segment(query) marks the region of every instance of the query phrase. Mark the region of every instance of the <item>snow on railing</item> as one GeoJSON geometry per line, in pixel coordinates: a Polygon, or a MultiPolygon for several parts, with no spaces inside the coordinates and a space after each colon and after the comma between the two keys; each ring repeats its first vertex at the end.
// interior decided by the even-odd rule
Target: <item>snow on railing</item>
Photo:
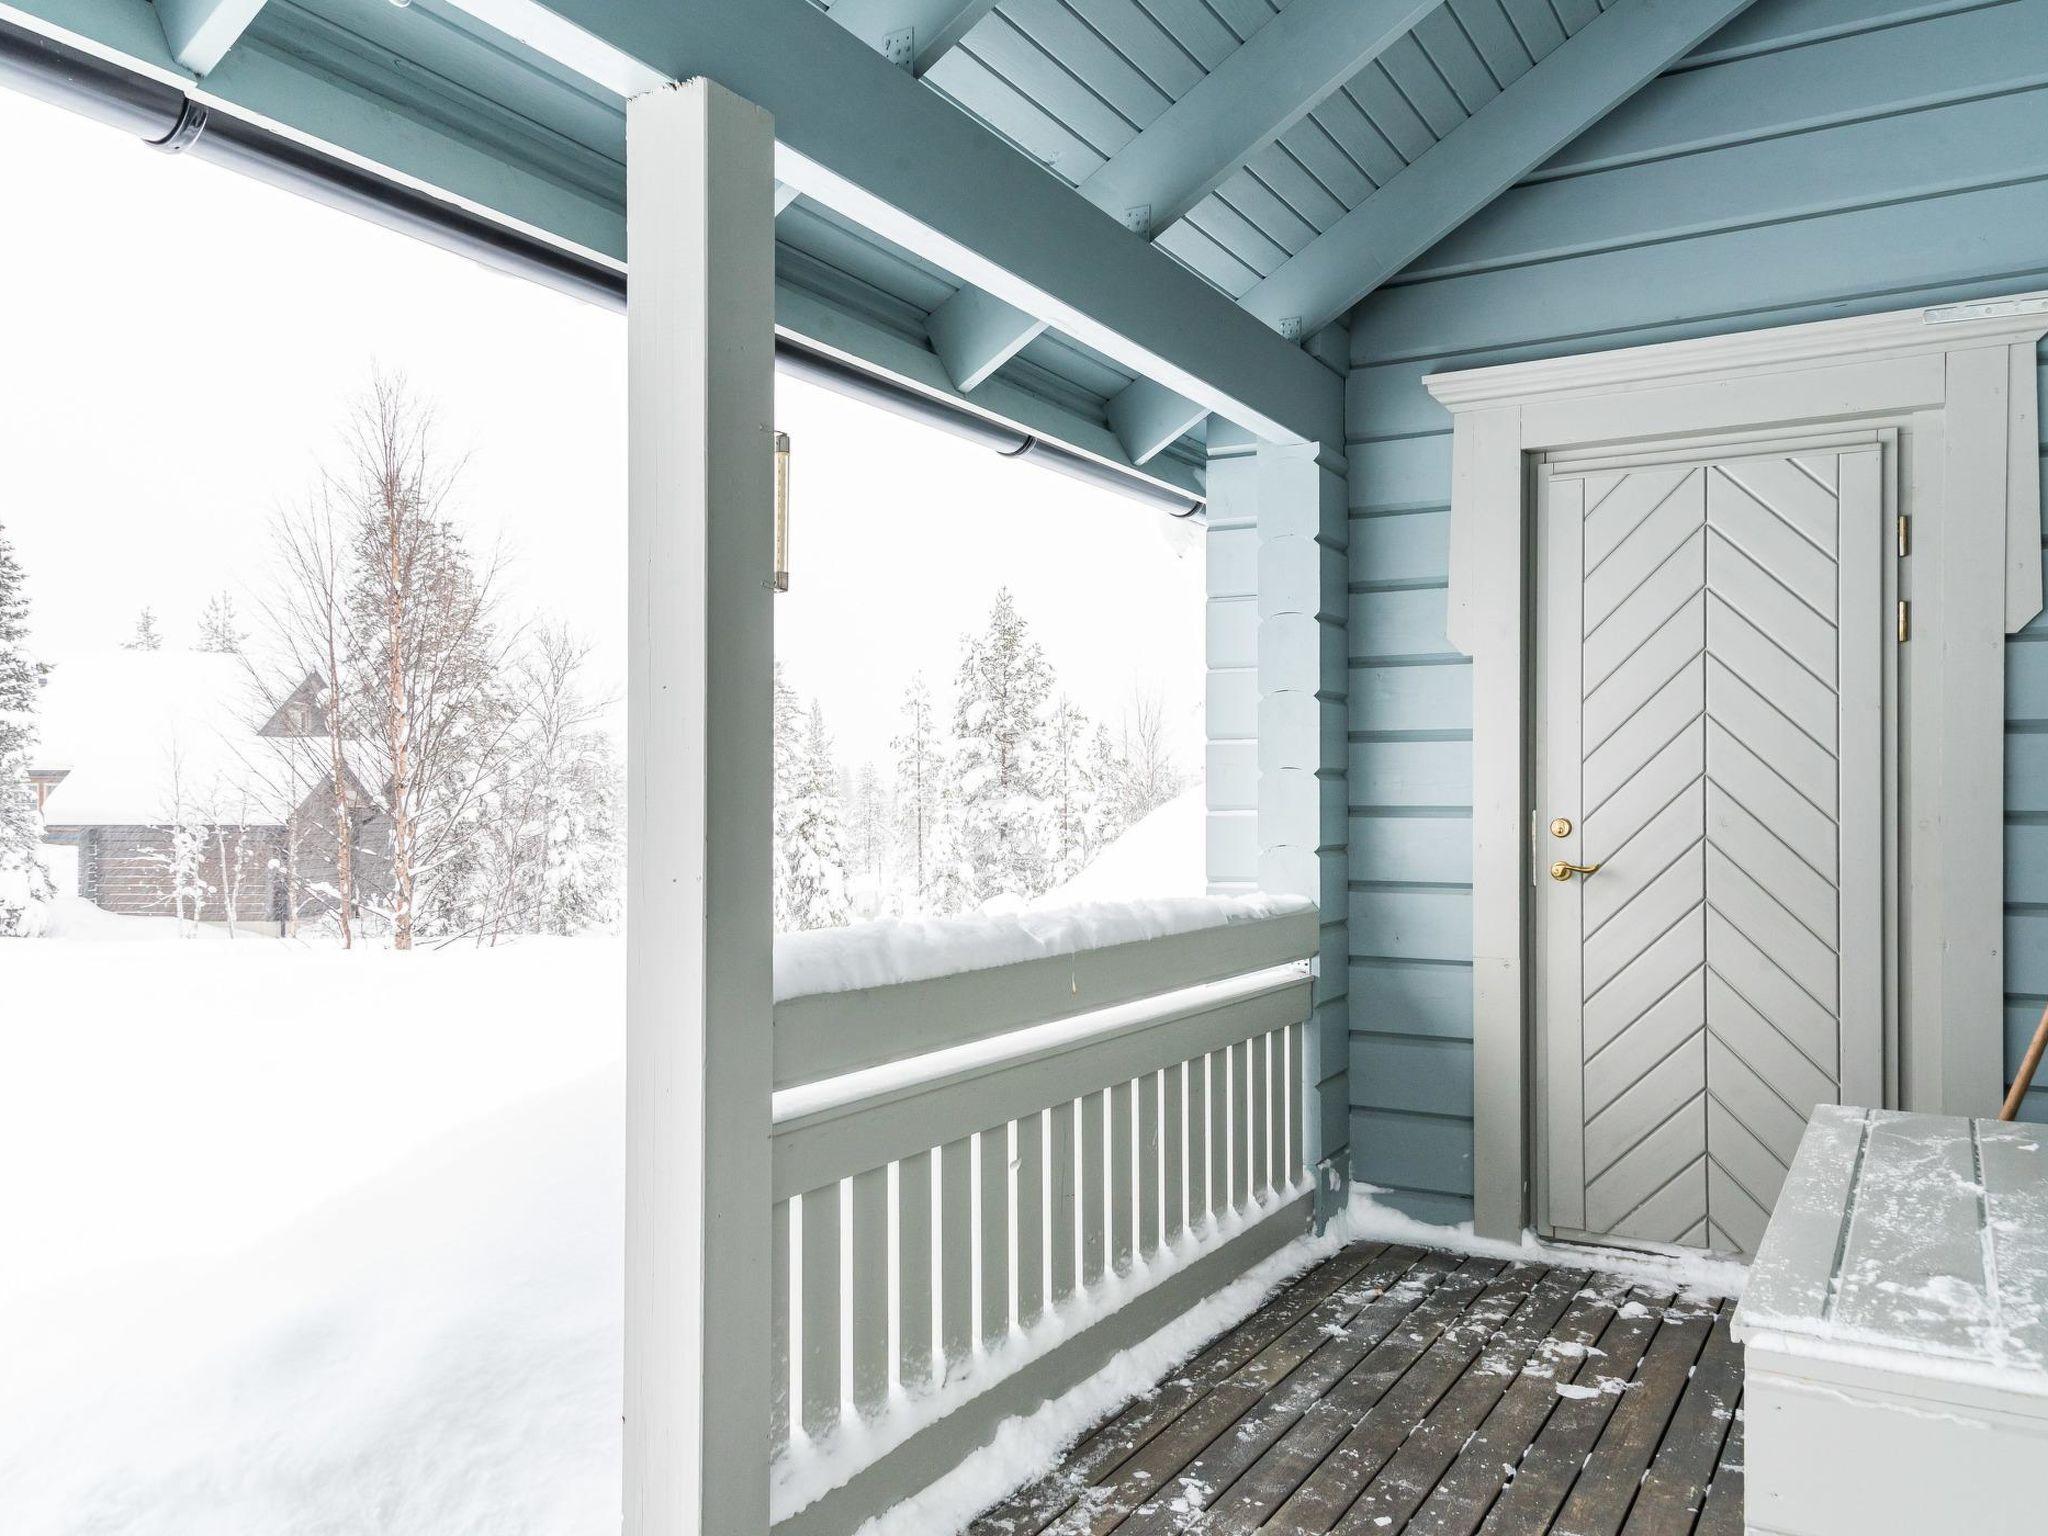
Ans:
{"type": "Polygon", "coordinates": [[[878,925],[778,940],[774,1054],[772,1348],[777,1536],[843,1532],[929,1483],[1009,1415],[1030,1410],[1299,1231],[1304,1214],[1303,1041],[1318,917],[1306,901],[1201,898],[939,923],[878,925]]]}

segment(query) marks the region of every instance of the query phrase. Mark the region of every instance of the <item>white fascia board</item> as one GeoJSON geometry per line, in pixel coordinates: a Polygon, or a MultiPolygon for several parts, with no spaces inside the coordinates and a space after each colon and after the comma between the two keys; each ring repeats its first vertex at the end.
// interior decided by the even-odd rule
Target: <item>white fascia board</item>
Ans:
{"type": "Polygon", "coordinates": [[[1295,316],[1309,332],[1337,318],[1750,5],[1753,0],[1618,0],[1366,200],[1250,290],[1239,302],[1270,325],[1295,316]]]}
{"type": "Polygon", "coordinates": [[[705,74],[773,113],[777,127],[776,176],[820,203],[1112,359],[1269,440],[1341,444],[1341,378],[1020,155],[802,0],[754,0],[744,7],[699,0],[634,5],[618,0],[452,0],[493,27],[603,84],[622,77],[622,58],[663,81],[705,74]]]}
{"type": "Polygon", "coordinates": [[[259,13],[265,0],[156,0],[155,8],[172,56],[195,75],[204,76],[219,63],[259,13]]]}

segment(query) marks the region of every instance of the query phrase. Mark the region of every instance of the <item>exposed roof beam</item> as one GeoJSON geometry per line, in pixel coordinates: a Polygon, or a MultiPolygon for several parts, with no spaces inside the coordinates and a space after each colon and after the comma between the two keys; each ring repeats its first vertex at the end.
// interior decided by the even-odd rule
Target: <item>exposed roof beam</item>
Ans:
{"type": "Polygon", "coordinates": [[[914,77],[922,77],[980,21],[996,8],[997,0],[833,0],[826,8],[830,19],[897,64],[907,64],[914,77]],[[903,45],[905,33],[909,34],[907,50],[903,45]]]}
{"type": "Polygon", "coordinates": [[[177,62],[196,76],[204,76],[219,64],[261,10],[264,0],[155,0],[155,9],[170,52],[177,62]]]}
{"type": "Polygon", "coordinates": [[[977,288],[962,288],[930,315],[927,334],[956,388],[971,391],[1046,330],[1046,324],[977,288]]]}
{"type": "Polygon", "coordinates": [[[1150,208],[1149,228],[1162,229],[1179,218],[1441,5],[1446,0],[1294,0],[1079,185],[1084,196],[1119,219],[1136,209],[1150,208]]]}
{"type": "Polygon", "coordinates": [[[1178,439],[1207,414],[1200,406],[1148,379],[1139,378],[1109,400],[1107,414],[1111,428],[1133,464],[1144,465],[1178,439]]]}
{"type": "MultiPolygon", "coordinates": [[[[1144,232],[1160,230],[1177,220],[1445,0],[1295,0],[1078,186],[1082,195],[1125,224],[1144,232]]],[[[972,362],[990,372],[1044,329],[1032,316],[1006,305],[999,311],[978,306],[972,362]]],[[[957,372],[954,381],[965,390],[974,384],[957,372]]]]}
{"type": "Polygon", "coordinates": [[[1413,163],[1248,292],[1239,302],[1270,325],[1295,316],[1309,332],[1337,318],[1751,4],[1750,0],[1615,0],[1612,5],[1413,163]]]}
{"type": "Polygon", "coordinates": [[[1341,382],[1329,369],[1248,316],[1220,293],[1095,208],[802,0],[657,0],[551,0],[454,0],[502,31],[601,82],[646,71],[669,80],[704,74],[769,110],[777,120],[777,177],[824,205],[1144,376],[1270,440],[1341,442],[1341,382]]]}

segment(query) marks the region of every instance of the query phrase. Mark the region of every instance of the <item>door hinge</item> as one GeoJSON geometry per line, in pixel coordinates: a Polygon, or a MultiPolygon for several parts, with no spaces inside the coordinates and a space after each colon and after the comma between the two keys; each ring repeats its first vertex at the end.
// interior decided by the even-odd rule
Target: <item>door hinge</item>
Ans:
{"type": "Polygon", "coordinates": [[[1909,517],[1903,514],[1896,517],[1897,553],[1901,559],[1909,555],[1909,517]]]}
{"type": "Polygon", "coordinates": [[[1910,602],[1901,599],[1897,604],[1897,639],[1899,643],[1906,643],[1910,637],[1910,602]]]}

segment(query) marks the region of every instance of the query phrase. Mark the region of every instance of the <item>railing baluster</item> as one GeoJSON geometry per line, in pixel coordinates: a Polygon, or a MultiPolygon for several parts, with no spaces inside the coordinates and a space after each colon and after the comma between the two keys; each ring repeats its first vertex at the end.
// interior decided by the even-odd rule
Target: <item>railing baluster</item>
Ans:
{"type": "Polygon", "coordinates": [[[770,1290],[771,1336],[770,1387],[771,1445],[778,1450],[787,1445],[791,1433],[791,1385],[790,1334],[791,1314],[791,1266],[790,1209],[788,1201],[774,1202],[771,1211],[771,1267],[770,1290]]]}
{"type": "Polygon", "coordinates": [[[1252,1190],[1251,1167],[1251,1051],[1249,1042],[1242,1042],[1231,1048],[1232,1100],[1232,1203],[1241,1212],[1249,1210],[1252,1190]]]}
{"type": "Polygon", "coordinates": [[[1158,1252],[1161,1228],[1162,1182],[1160,1130],[1160,1104],[1163,1091],[1163,1073],[1153,1073],[1139,1079],[1136,1085],[1138,1112],[1137,1172],[1138,1178],[1138,1249],[1148,1260],[1158,1252]]]}
{"type": "Polygon", "coordinates": [[[1077,1285],[1076,1253],[1077,1202],[1079,1194],[1079,1180],[1074,1101],[1066,1101],[1054,1105],[1049,1112],[1050,1152],[1050,1269],[1051,1301],[1055,1309],[1073,1293],[1077,1285]]]}
{"type": "Polygon", "coordinates": [[[1262,1198],[1270,1187],[1269,1141],[1273,1119],[1271,1107],[1271,1072],[1268,1048],[1270,1036],[1261,1035],[1247,1042],[1251,1060],[1250,1094],[1252,1107],[1250,1149],[1251,1167],[1249,1186],[1252,1198],[1256,1201],[1262,1198]]]}
{"type": "Polygon", "coordinates": [[[1209,1124],[1208,1091],[1209,1057],[1203,1056],[1187,1061],[1187,1151],[1186,1170],[1190,1228],[1199,1229],[1208,1218],[1211,1207],[1209,1172],[1209,1124]]]}
{"type": "Polygon", "coordinates": [[[1004,1124],[978,1134],[980,1158],[980,1212],[981,1340],[985,1349],[995,1349],[1009,1333],[1011,1311],[1009,1207],[1010,1179],[1009,1124],[1004,1124]]]}
{"type": "Polygon", "coordinates": [[[1127,1080],[1113,1085],[1110,1094],[1110,1254],[1112,1266],[1118,1274],[1128,1273],[1132,1267],[1134,1254],[1133,1147],[1135,1094],[1133,1082],[1127,1080]]]}
{"type": "Polygon", "coordinates": [[[840,1187],[835,1183],[802,1195],[801,1265],[802,1287],[802,1415],[805,1431],[815,1438],[829,1432],[839,1420],[843,1396],[841,1366],[840,1187]]]}
{"type": "Polygon", "coordinates": [[[1184,1131],[1185,1079],[1186,1068],[1184,1064],[1167,1068],[1162,1075],[1164,1099],[1161,1131],[1164,1169],[1162,1242],[1169,1247],[1179,1239],[1184,1229],[1186,1176],[1184,1131]]]}
{"type": "Polygon", "coordinates": [[[972,1229],[971,1138],[964,1137],[943,1146],[940,1167],[940,1223],[941,1339],[944,1356],[944,1376],[950,1378],[955,1368],[971,1358],[973,1334],[972,1297],[974,1246],[972,1229]]]}
{"type": "Polygon", "coordinates": [[[1229,1207],[1228,1156],[1229,1051],[1224,1049],[1209,1053],[1207,1058],[1209,1171],[1208,1206],[1212,1220],[1219,1219],[1229,1207]]]}
{"type": "Polygon", "coordinates": [[[1290,1188],[1300,1182],[1304,1165],[1304,1117],[1305,1097],[1313,1088],[1305,1081],[1304,1050],[1304,1026],[1297,1021],[1285,1029],[1287,1106],[1283,1163],[1286,1179],[1290,1188]]]}
{"type": "Polygon", "coordinates": [[[1092,1287],[1104,1276],[1107,1229],[1105,1220],[1107,1132],[1107,1093],[1095,1092],[1081,1100],[1083,1155],[1080,1171],[1082,1222],[1081,1226],[1082,1278],[1085,1285],[1092,1287]]]}
{"type": "Polygon", "coordinates": [[[1044,1311],[1044,1236],[1045,1214],[1044,1197],[1043,1114],[1034,1114],[1015,1121],[1016,1153],[1016,1288],[1017,1316],[1025,1327],[1037,1321],[1044,1311]]]}
{"type": "Polygon", "coordinates": [[[857,1175],[852,1183],[851,1284],[853,1402],[863,1416],[874,1416],[886,1405],[889,1390],[888,1251],[888,1170],[886,1166],[857,1175]]]}
{"type": "Polygon", "coordinates": [[[932,1229],[932,1153],[922,1152],[899,1162],[897,1188],[898,1378],[905,1388],[922,1387],[931,1381],[933,1360],[932,1229]]]}

